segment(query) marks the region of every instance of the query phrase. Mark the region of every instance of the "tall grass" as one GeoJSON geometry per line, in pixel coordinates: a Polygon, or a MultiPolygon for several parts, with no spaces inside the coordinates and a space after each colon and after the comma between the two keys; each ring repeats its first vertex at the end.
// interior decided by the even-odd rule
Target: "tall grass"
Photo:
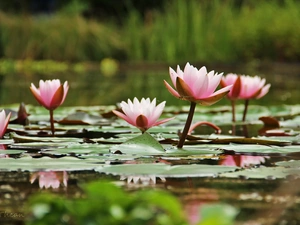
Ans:
{"type": "Polygon", "coordinates": [[[233,63],[243,61],[250,61],[254,59],[288,61],[300,61],[300,2],[296,0],[269,1],[265,0],[258,1],[254,0],[244,1],[242,5],[237,5],[235,0],[213,0],[209,1],[193,0],[169,0],[163,10],[151,10],[144,16],[133,7],[129,8],[129,15],[125,17],[122,25],[113,23],[113,21],[97,21],[80,16],[81,9],[88,6],[75,4],[65,9],[63,13],[59,12],[50,16],[34,16],[10,15],[0,12],[0,57],[15,59],[46,59],[64,61],[98,61],[107,57],[140,61],[179,62],[183,61],[198,62],[216,62],[233,63]]]}
{"type": "Polygon", "coordinates": [[[71,61],[94,60],[99,60],[105,57],[117,57],[123,49],[123,45],[118,36],[120,34],[110,26],[105,26],[98,22],[91,20],[87,20],[80,16],[73,16],[57,15],[52,17],[46,16],[33,17],[25,16],[13,16],[0,13],[0,42],[0,51],[3,57],[14,59],[42,59],[65,60],[71,61]]]}
{"type": "Polygon", "coordinates": [[[144,21],[141,17],[137,18],[137,13],[133,10],[128,19],[124,29],[124,36],[129,47],[128,55],[131,60],[167,61],[171,62],[188,60],[193,61],[216,62],[228,62],[245,61],[254,59],[287,60],[294,61],[300,59],[300,3],[292,0],[287,0],[280,4],[276,1],[255,1],[255,4],[244,4],[240,7],[234,4],[234,1],[225,1],[215,0],[211,1],[183,0],[176,0],[168,2],[163,12],[158,11],[152,12],[144,21]],[[139,48],[134,47],[138,42],[139,48]]]}

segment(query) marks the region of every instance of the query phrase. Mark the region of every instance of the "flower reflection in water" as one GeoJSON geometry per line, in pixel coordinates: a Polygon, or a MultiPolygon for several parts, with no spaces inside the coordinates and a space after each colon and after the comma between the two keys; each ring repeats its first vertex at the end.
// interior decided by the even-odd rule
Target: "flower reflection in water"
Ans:
{"type": "Polygon", "coordinates": [[[61,183],[65,186],[63,187],[67,187],[67,185],[68,175],[66,171],[43,171],[39,172],[36,172],[32,174],[31,173],[30,182],[33,183],[37,178],[39,181],[39,186],[41,189],[45,187],[45,189],[47,189],[51,187],[54,189],[55,189],[59,188],[61,183]]]}
{"type": "Polygon", "coordinates": [[[250,166],[262,164],[266,162],[266,159],[270,158],[267,156],[257,156],[239,155],[226,155],[220,160],[219,164],[222,165],[231,166],[248,167],[250,166]]]}
{"type": "MultiPolygon", "coordinates": [[[[126,180],[127,178],[127,184],[134,184],[151,185],[155,185],[157,181],[157,177],[153,175],[154,176],[122,176],[121,175],[120,180],[126,180]]],[[[162,183],[166,181],[166,179],[162,177],[158,177],[162,183]]]]}
{"type": "MultiPolygon", "coordinates": [[[[7,149],[7,145],[1,144],[0,145],[0,150],[6,150],[7,149]]],[[[9,158],[9,155],[5,154],[0,154],[0,158],[9,158]]]]}

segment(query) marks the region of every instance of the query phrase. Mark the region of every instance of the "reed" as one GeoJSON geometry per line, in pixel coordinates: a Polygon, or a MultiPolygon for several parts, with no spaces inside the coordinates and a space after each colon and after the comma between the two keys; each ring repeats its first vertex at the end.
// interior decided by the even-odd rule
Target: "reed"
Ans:
{"type": "Polygon", "coordinates": [[[87,20],[80,16],[74,16],[54,15],[53,17],[45,16],[34,17],[30,16],[16,16],[0,13],[0,24],[1,38],[0,51],[3,57],[14,59],[49,59],[63,61],[78,61],[99,60],[105,57],[117,57],[124,48],[119,36],[119,32],[111,26],[107,26],[92,20],[87,20]]]}
{"type": "Polygon", "coordinates": [[[284,1],[280,4],[276,1],[258,1],[245,3],[239,7],[232,1],[223,1],[215,0],[211,1],[183,0],[169,1],[164,11],[152,11],[144,19],[137,16],[136,12],[132,12],[125,23],[123,36],[126,38],[126,43],[129,48],[128,55],[129,59],[134,60],[165,61],[171,62],[180,61],[227,62],[246,61],[255,59],[286,60],[292,61],[299,60],[300,56],[299,52],[300,48],[299,36],[300,32],[299,26],[300,22],[300,2],[289,0],[284,1]],[[130,32],[135,34],[134,39],[131,35],[127,35],[130,32]],[[139,47],[132,47],[138,43],[139,47]]]}
{"type": "Polygon", "coordinates": [[[243,1],[243,5],[237,5],[237,1],[231,0],[224,1],[218,0],[205,1],[193,0],[172,0],[167,2],[163,10],[151,10],[143,17],[134,7],[129,7],[129,13],[123,20],[123,24],[116,24],[113,20],[98,21],[80,16],[80,7],[73,7],[76,12],[69,14],[59,12],[50,16],[41,16],[11,15],[0,12],[0,58],[17,59],[69,61],[99,61],[105,58],[112,58],[133,61],[144,61],[178,63],[187,61],[209,63],[231,63],[260,60],[281,61],[300,61],[300,2],[296,0],[268,1],[243,1]]]}

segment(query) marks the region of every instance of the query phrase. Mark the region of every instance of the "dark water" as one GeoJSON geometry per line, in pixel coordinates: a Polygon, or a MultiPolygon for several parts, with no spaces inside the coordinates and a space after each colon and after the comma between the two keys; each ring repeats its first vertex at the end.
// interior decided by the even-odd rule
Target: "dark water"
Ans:
{"type": "MultiPolygon", "coordinates": [[[[70,73],[44,74],[18,73],[20,74],[7,74],[0,77],[0,104],[7,104],[24,102],[26,104],[37,104],[29,89],[31,82],[38,86],[39,79],[59,79],[62,81],[68,81],[70,85],[69,93],[64,104],[66,106],[73,106],[84,105],[88,106],[95,105],[113,105],[120,101],[135,97],[141,98],[144,97],[157,98],[158,101],[167,101],[167,105],[189,105],[184,101],[179,101],[172,96],[164,86],[163,79],[171,83],[167,65],[156,69],[147,67],[146,69],[140,68],[137,70],[120,70],[115,76],[104,76],[98,71],[90,71],[82,74],[70,73]]],[[[260,100],[253,101],[253,103],[265,105],[298,104],[300,92],[299,88],[300,76],[300,65],[294,65],[286,66],[282,64],[276,64],[263,67],[253,66],[243,66],[229,67],[221,66],[213,67],[207,66],[208,70],[214,69],[217,72],[224,72],[224,74],[231,72],[252,75],[258,75],[265,78],[272,85],[268,94],[260,100]]],[[[216,104],[221,105],[228,105],[229,103],[225,98],[216,104]]],[[[173,64],[172,68],[177,68],[173,64]]]]}

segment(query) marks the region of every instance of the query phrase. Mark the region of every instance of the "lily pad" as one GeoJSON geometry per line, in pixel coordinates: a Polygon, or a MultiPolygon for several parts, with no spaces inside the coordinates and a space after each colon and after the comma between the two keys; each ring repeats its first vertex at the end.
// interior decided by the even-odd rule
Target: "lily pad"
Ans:
{"type": "Polygon", "coordinates": [[[121,144],[116,146],[111,147],[110,150],[113,153],[119,152],[127,154],[140,154],[163,153],[164,149],[160,143],[149,134],[150,133],[145,132],[143,134],[128,140],[121,144]]]}
{"type": "Polygon", "coordinates": [[[232,151],[236,153],[240,153],[259,154],[266,155],[275,154],[286,155],[288,154],[300,152],[300,146],[287,146],[281,147],[277,146],[257,145],[246,145],[230,144],[232,145],[224,146],[221,148],[226,152],[224,153],[232,151]]]}
{"type": "Polygon", "coordinates": [[[214,165],[204,165],[200,164],[184,165],[180,165],[172,166],[158,163],[156,164],[129,164],[106,166],[96,169],[97,172],[116,175],[130,176],[129,175],[143,176],[147,175],[148,176],[169,177],[215,177],[222,173],[231,171],[235,171],[238,167],[234,167],[214,165]]]}
{"type": "Polygon", "coordinates": [[[234,172],[224,173],[220,175],[220,177],[233,178],[238,178],[243,177],[249,179],[273,179],[280,178],[278,179],[284,178],[290,174],[288,169],[287,169],[283,167],[261,167],[257,168],[252,168],[234,172]]]}
{"type": "Polygon", "coordinates": [[[20,154],[25,153],[25,151],[19,150],[1,150],[0,148],[0,155],[9,155],[20,154]]]}
{"type": "Polygon", "coordinates": [[[18,170],[25,171],[49,171],[47,170],[56,171],[71,171],[88,170],[92,170],[99,166],[97,160],[89,159],[78,159],[74,157],[53,158],[46,157],[38,158],[26,157],[16,159],[10,158],[0,158],[0,171],[20,171],[18,170]]]}

